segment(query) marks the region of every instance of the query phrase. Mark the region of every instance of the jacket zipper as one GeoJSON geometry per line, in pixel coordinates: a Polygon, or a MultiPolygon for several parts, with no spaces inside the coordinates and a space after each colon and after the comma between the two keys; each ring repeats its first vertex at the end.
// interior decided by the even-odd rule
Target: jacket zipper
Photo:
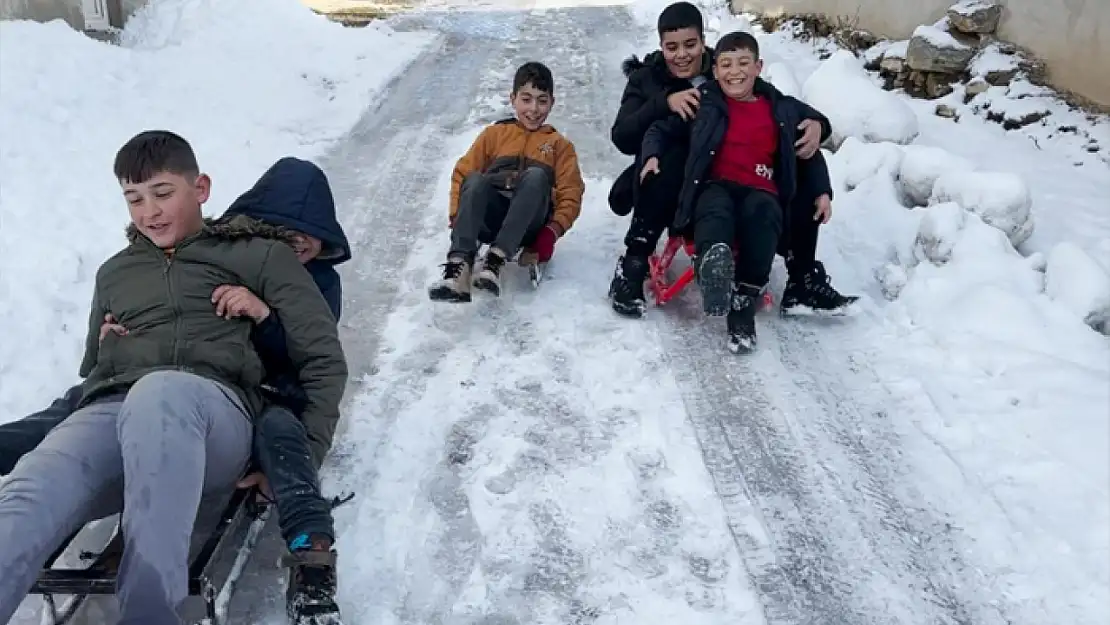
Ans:
{"type": "Polygon", "coordinates": [[[179,368],[180,364],[180,322],[181,312],[175,292],[173,284],[173,277],[171,272],[174,256],[172,255],[165,258],[163,272],[165,280],[167,294],[173,315],[173,328],[172,332],[173,340],[173,344],[172,361],[175,368],[179,368]]]}

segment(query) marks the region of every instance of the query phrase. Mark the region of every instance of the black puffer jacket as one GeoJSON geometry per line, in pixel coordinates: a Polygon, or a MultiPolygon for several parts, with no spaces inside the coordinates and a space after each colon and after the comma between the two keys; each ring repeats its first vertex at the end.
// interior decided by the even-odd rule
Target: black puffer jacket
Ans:
{"type": "MultiPolygon", "coordinates": [[[[660,156],[671,147],[681,142],[688,142],[689,150],[679,204],[674,223],[676,230],[685,230],[692,220],[694,203],[700,190],[709,179],[709,173],[717,150],[724,138],[728,124],[728,106],[724,94],[715,80],[701,86],[700,107],[693,121],[688,123],[675,114],[653,124],[644,137],[641,155],[643,161],[660,156]]],[[[779,128],[773,175],[781,207],[788,207],[801,184],[803,195],[815,197],[823,192],[831,194],[827,168],[820,152],[807,160],[799,161],[794,145],[798,138],[797,126],[805,119],[817,120],[822,126],[821,141],[825,141],[831,133],[831,125],[826,117],[800,100],[783,94],[768,82],[757,77],[754,89],[756,94],[767,98],[770,102],[774,119],[779,128]]]]}
{"type": "MultiPolygon", "coordinates": [[[[645,56],[642,62],[635,56],[628,57],[622,64],[622,70],[628,80],[620,101],[620,106],[611,130],[611,142],[621,153],[632,156],[638,156],[645,134],[653,123],[666,118],[672,114],[667,103],[667,97],[677,92],[692,88],[690,80],[673,76],[668,69],[661,51],[655,51],[645,56]]],[[[617,214],[624,215],[631,211],[638,186],[636,173],[640,160],[635,160],[615,181],[610,193],[610,205],[617,214]]],[[[703,55],[700,76],[712,81],[713,50],[707,46],[703,55]]]]}

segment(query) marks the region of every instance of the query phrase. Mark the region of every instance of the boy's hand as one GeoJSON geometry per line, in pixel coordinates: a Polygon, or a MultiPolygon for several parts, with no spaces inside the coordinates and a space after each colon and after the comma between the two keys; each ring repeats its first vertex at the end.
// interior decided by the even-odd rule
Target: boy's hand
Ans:
{"type": "Polygon", "coordinates": [[[688,120],[694,117],[700,103],[700,91],[696,88],[689,89],[677,92],[667,97],[667,103],[670,110],[680,115],[683,120],[688,120]]]}
{"type": "Polygon", "coordinates": [[[807,119],[801,122],[797,128],[802,131],[802,136],[795,143],[796,152],[798,157],[804,159],[811,158],[817,151],[820,147],[821,140],[820,140],[822,128],[820,123],[815,120],[807,119]]]}
{"type": "Polygon", "coordinates": [[[113,332],[118,335],[121,336],[127,335],[129,332],[125,327],[117,323],[112,314],[109,313],[104,316],[104,322],[100,328],[99,333],[99,342],[102,342],[109,332],[113,332]]]}
{"type": "Polygon", "coordinates": [[[640,174],[640,182],[643,183],[643,182],[649,174],[656,174],[660,173],[658,157],[650,157],[645,163],[640,174]]]}
{"type": "Polygon", "coordinates": [[[540,231],[530,249],[537,255],[537,262],[544,263],[549,262],[553,254],[554,247],[559,237],[553,226],[547,225],[540,231]]]}
{"type": "Polygon", "coordinates": [[[827,224],[831,218],[832,211],[831,204],[831,200],[828,194],[823,194],[815,200],[816,210],[813,217],[814,221],[820,221],[821,224],[827,224]]]}
{"type": "Polygon", "coordinates": [[[262,323],[270,314],[269,306],[245,287],[224,284],[216,288],[213,292],[211,300],[216,305],[216,314],[227,319],[243,316],[249,317],[256,323],[262,323]]]}
{"type": "Polygon", "coordinates": [[[253,472],[245,477],[237,483],[237,488],[242,489],[257,487],[259,493],[256,500],[261,502],[269,499],[271,502],[274,498],[269,485],[268,480],[264,474],[260,472],[253,472]]]}

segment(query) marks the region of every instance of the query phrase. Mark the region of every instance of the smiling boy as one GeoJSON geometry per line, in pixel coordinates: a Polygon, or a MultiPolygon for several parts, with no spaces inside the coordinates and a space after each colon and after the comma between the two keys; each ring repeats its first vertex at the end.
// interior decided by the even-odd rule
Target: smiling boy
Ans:
{"type": "Polygon", "coordinates": [[[678,115],[656,123],[646,133],[642,148],[644,163],[640,176],[643,181],[667,171],[661,157],[676,145],[687,145],[689,149],[674,227],[682,231],[692,223],[696,250],[695,269],[707,316],[727,316],[728,348],[734,352],[753,350],[756,339],[755,316],[762,291],[766,286],[788,215],[783,209],[797,196],[815,198],[814,209],[826,209],[832,193],[824,160],[819,151],[807,159],[798,159],[796,144],[799,126],[805,118],[819,121],[822,142],[831,131],[827,118],[801,101],[783,94],[759,77],[762,67],[757,40],[749,33],[733,32],[719,39],[714,66],[715,80],[700,87],[700,107],[689,125],[678,115]]]}
{"type": "Polygon", "coordinates": [[[572,226],[580,214],[584,186],[574,145],[546,122],[554,103],[553,77],[549,68],[537,61],[522,64],[515,73],[510,98],[515,117],[497,122],[485,128],[468,150],[457,162],[453,171],[449,212],[451,242],[441,279],[429,287],[429,297],[434,301],[470,302],[471,285],[499,296],[501,270],[523,245],[528,249],[521,256],[521,263],[545,263],[550,260],[556,243],[572,226]],[[482,243],[490,244],[478,272],[474,274],[475,259],[482,243]]]}
{"type": "Polygon", "coordinates": [[[194,521],[203,495],[230,493],[250,459],[253,422],[263,410],[263,365],[250,340],[254,327],[273,315],[283,321],[286,350],[305,396],[301,419],[325,435],[314,441],[314,457],[329,447],[348,373],[334,318],[321,294],[289,245],[205,222],[200,207],[208,198],[212,182],[199,168],[193,150],[183,138],[167,131],[148,131],[131,138],[118,152],[114,169],[129,210],[128,246],[102,264],[97,272],[80,375],[83,379],[76,411],[19,462],[0,488],[0,537],[0,589],[0,623],[8,620],[31,587],[49,554],[84,523],[122,510],[123,549],[116,589],[123,625],[182,625],[180,609],[188,592],[188,556],[194,521]],[[224,286],[227,296],[214,312],[213,292],[224,286]],[[101,330],[109,313],[121,329],[101,330]]]}

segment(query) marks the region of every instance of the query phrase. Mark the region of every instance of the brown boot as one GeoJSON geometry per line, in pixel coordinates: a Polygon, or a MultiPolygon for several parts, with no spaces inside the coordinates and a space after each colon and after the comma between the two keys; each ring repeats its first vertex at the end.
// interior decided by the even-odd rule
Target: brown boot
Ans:
{"type": "Polygon", "coordinates": [[[471,263],[466,259],[460,256],[449,256],[443,267],[443,273],[442,278],[429,287],[429,297],[434,301],[457,302],[471,302],[471,276],[472,270],[471,263]]]}
{"type": "Polygon", "coordinates": [[[290,622],[294,625],[340,625],[340,611],[334,597],[337,589],[336,568],[336,554],[327,544],[321,549],[314,545],[312,549],[300,550],[289,553],[283,559],[283,563],[290,568],[289,579],[287,590],[287,612],[290,622]]]}

